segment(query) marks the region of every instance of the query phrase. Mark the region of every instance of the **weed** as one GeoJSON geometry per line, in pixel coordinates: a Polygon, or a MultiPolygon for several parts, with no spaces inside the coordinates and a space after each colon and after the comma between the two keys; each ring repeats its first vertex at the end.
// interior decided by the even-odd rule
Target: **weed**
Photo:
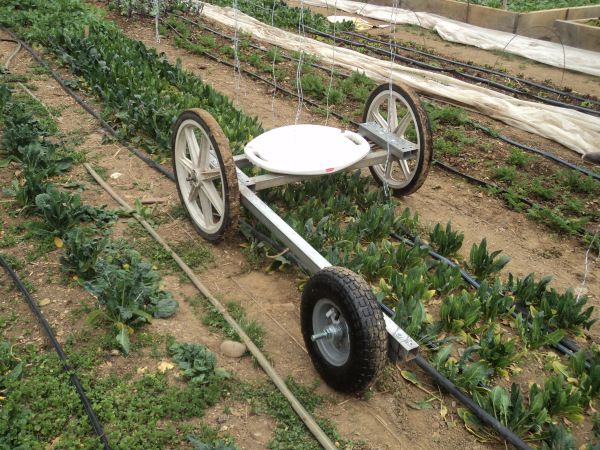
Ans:
{"type": "Polygon", "coordinates": [[[179,366],[182,371],[184,376],[192,383],[200,385],[205,385],[211,383],[215,377],[219,379],[226,378],[230,376],[224,369],[218,369],[216,366],[216,357],[209,349],[202,345],[186,343],[175,343],[169,346],[169,353],[171,357],[179,366]]]}
{"type": "MultiPolygon", "coordinates": [[[[257,322],[246,318],[246,313],[240,303],[233,301],[229,301],[226,305],[228,311],[254,343],[257,347],[262,348],[264,344],[265,329],[257,322]]],[[[220,332],[228,339],[240,341],[240,337],[238,335],[225,320],[218,310],[211,305],[205,304],[205,313],[203,317],[203,324],[209,328],[212,332],[220,332]]]]}
{"type": "Polygon", "coordinates": [[[528,162],[534,158],[530,155],[529,155],[520,149],[515,147],[511,147],[509,151],[510,151],[510,155],[507,159],[508,165],[514,166],[518,168],[522,168],[526,166],[528,162]]]}
{"type": "Polygon", "coordinates": [[[496,179],[504,182],[510,184],[514,183],[517,177],[517,173],[515,167],[511,166],[502,166],[494,169],[493,174],[492,172],[492,177],[496,179]]]}

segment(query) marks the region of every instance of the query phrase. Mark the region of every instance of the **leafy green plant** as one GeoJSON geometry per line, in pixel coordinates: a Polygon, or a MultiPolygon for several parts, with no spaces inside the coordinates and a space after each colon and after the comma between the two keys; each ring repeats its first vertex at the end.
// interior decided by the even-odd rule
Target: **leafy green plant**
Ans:
{"type": "Polygon", "coordinates": [[[404,274],[396,272],[390,278],[390,285],[388,285],[382,280],[380,283],[380,291],[394,303],[394,313],[393,320],[410,335],[418,338],[423,336],[423,327],[427,320],[425,308],[423,302],[430,299],[436,292],[428,289],[428,283],[425,282],[424,274],[427,269],[422,266],[418,266],[411,269],[404,274]]]}
{"type": "Polygon", "coordinates": [[[527,346],[528,348],[535,349],[545,345],[554,345],[559,342],[563,338],[565,334],[563,330],[557,330],[550,332],[546,325],[544,311],[538,311],[532,306],[530,306],[528,320],[524,318],[520,312],[515,319],[515,324],[520,336],[527,346]]]}
{"type": "Polygon", "coordinates": [[[467,267],[478,279],[482,280],[497,273],[505,267],[510,260],[510,257],[501,254],[501,250],[498,250],[488,253],[487,246],[487,240],[484,238],[479,245],[473,244],[470,253],[467,267]]]}
{"type": "Polygon", "coordinates": [[[70,229],[82,222],[94,222],[95,226],[102,227],[114,222],[116,219],[116,214],[112,212],[90,206],[83,203],[79,195],[70,193],[50,187],[47,192],[37,195],[35,199],[36,209],[38,213],[44,220],[44,227],[51,234],[59,236],[63,235],[70,229]]]}
{"type": "MultiPolygon", "coordinates": [[[[585,397],[585,403],[589,403],[593,399],[600,393],[600,354],[595,347],[589,352],[581,350],[574,355],[569,360],[569,366],[573,375],[578,381],[579,392],[585,397]]],[[[596,419],[593,421],[596,423],[596,419]]]]}
{"type": "Polygon", "coordinates": [[[98,260],[95,268],[96,276],[84,284],[85,288],[96,297],[101,307],[90,315],[90,322],[102,316],[110,321],[118,332],[116,341],[124,352],[128,354],[130,347],[130,336],[136,328],[151,321],[152,317],[161,318],[169,317],[175,313],[178,305],[169,292],[162,290],[160,286],[161,276],[152,269],[151,265],[143,261],[139,253],[127,247],[127,243],[117,242],[107,246],[108,257],[98,260]]]}
{"type": "Polygon", "coordinates": [[[521,279],[517,278],[511,273],[509,273],[506,287],[508,291],[512,292],[518,305],[527,306],[531,305],[536,306],[540,304],[543,297],[547,290],[553,276],[548,276],[542,277],[537,283],[535,280],[535,275],[532,273],[521,279]]]}
{"type": "Polygon", "coordinates": [[[489,286],[487,279],[481,283],[477,293],[481,305],[482,315],[485,320],[495,321],[504,316],[511,315],[515,307],[513,297],[509,296],[504,293],[504,288],[500,280],[497,278],[493,285],[489,286]]]}
{"type": "Polygon", "coordinates": [[[552,423],[549,424],[548,432],[542,443],[541,450],[575,450],[576,448],[572,433],[561,424],[556,425],[552,423]]]}
{"type": "Polygon", "coordinates": [[[529,396],[529,402],[527,402],[518,384],[513,383],[511,387],[510,394],[503,388],[497,385],[493,388],[485,395],[475,391],[473,396],[476,402],[483,408],[519,436],[523,437],[530,433],[534,435],[539,435],[549,418],[542,396],[529,396]]]}
{"type": "Polygon", "coordinates": [[[432,288],[440,295],[444,295],[460,288],[464,287],[464,282],[459,268],[446,265],[442,263],[438,263],[433,271],[429,273],[428,278],[432,288]]]}
{"type": "Polygon", "coordinates": [[[581,327],[588,329],[595,323],[597,319],[591,319],[593,307],[584,308],[588,300],[587,296],[583,295],[581,296],[575,295],[572,289],[566,290],[563,294],[559,294],[556,290],[553,289],[545,293],[539,306],[540,311],[544,312],[546,318],[549,326],[567,330],[577,330],[581,327]]]}
{"type": "Polygon", "coordinates": [[[444,329],[452,333],[457,333],[469,329],[477,323],[481,316],[481,304],[478,298],[464,289],[459,295],[451,295],[443,299],[440,309],[440,319],[444,329]]]}
{"type": "Polygon", "coordinates": [[[438,252],[444,256],[451,257],[457,254],[461,247],[464,239],[464,233],[453,230],[450,221],[446,225],[445,230],[440,223],[435,225],[433,229],[429,234],[431,246],[438,252]]]}
{"type": "Polygon", "coordinates": [[[192,383],[202,385],[211,382],[211,377],[228,378],[229,374],[224,370],[216,367],[216,357],[208,348],[200,344],[188,343],[174,343],[169,348],[169,353],[174,362],[176,362],[186,378],[192,383]]]}
{"type": "Polygon", "coordinates": [[[452,345],[443,345],[431,358],[432,364],[438,371],[442,373],[455,384],[470,392],[483,389],[489,378],[491,371],[488,365],[483,362],[478,362],[468,363],[467,361],[469,356],[475,349],[468,349],[459,360],[451,356],[452,352],[452,345]]]}
{"type": "Polygon", "coordinates": [[[98,237],[93,229],[89,228],[75,227],[67,232],[64,238],[64,248],[63,253],[60,258],[61,266],[61,270],[69,274],[74,274],[85,280],[93,278],[96,273],[96,264],[101,253],[107,244],[108,239],[105,237],[98,237]]]}
{"type": "Polygon", "coordinates": [[[487,362],[489,366],[493,368],[496,373],[501,376],[507,375],[507,368],[521,358],[523,353],[517,351],[516,339],[503,339],[498,325],[491,325],[481,336],[478,344],[474,346],[481,360],[487,362]]]}
{"type": "Polygon", "coordinates": [[[546,409],[551,416],[565,418],[572,422],[581,422],[583,419],[582,394],[580,390],[566,382],[565,378],[561,373],[545,378],[543,388],[534,383],[530,389],[530,395],[532,399],[540,395],[543,399],[543,403],[546,409]]]}

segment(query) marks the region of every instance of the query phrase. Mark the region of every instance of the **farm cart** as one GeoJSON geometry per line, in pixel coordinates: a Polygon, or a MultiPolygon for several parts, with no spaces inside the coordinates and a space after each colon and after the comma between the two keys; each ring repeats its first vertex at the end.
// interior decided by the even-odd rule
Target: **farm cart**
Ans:
{"type": "Polygon", "coordinates": [[[258,191],[344,170],[355,170],[368,167],[377,182],[397,196],[413,193],[422,185],[427,175],[432,156],[432,138],[427,116],[414,94],[399,85],[383,84],[374,90],[366,102],[363,118],[357,133],[318,125],[291,125],[273,129],[258,136],[247,144],[242,155],[233,157],[223,132],[213,117],[205,110],[193,109],[183,112],[174,124],[172,141],[173,163],[179,196],[198,233],[209,241],[218,241],[237,220],[240,203],[275,235],[298,259],[311,276],[302,294],[301,313],[301,328],[309,354],[318,372],[331,387],[344,392],[361,391],[374,381],[384,364],[389,350],[399,359],[409,359],[418,353],[418,344],[382,312],[367,282],[358,275],[347,269],[333,266],[257,196],[258,191]],[[248,177],[241,169],[254,165],[267,172],[255,177],[248,177]]]}

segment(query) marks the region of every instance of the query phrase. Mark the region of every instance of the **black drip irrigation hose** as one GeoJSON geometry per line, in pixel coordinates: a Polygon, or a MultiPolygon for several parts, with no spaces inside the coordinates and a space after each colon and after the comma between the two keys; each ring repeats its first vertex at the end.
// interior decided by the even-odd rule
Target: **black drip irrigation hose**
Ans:
{"type": "MultiPolygon", "coordinates": [[[[570,92],[554,88],[526,79],[515,76],[510,74],[485,67],[478,66],[427,52],[410,47],[400,45],[394,42],[391,43],[394,48],[418,54],[429,58],[434,59],[459,66],[507,78],[520,83],[529,85],[558,95],[567,97],[579,101],[585,101],[593,103],[600,106],[600,101],[592,98],[587,98],[576,95],[570,92]]],[[[374,43],[386,46],[390,46],[389,42],[379,40],[372,37],[349,31],[340,31],[342,33],[374,43]]]]}
{"type": "Polygon", "coordinates": [[[91,424],[95,432],[101,441],[105,450],[110,450],[109,443],[102,426],[94,411],[81,383],[56,337],[52,329],[21,280],[4,258],[0,254],[0,264],[17,287],[27,302],[32,312],[45,332],[59,357],[62,363],[64,372],[69,373],[69,378],[76,390],[91,424]]]}
{"type": "Polygon", "coordinates": [[[569,162],[548,152],[523,144],[503,135],[499,134],[488,128],[476,122],[469,122],[469,124],[475,128],[484,132],[490,136],[501,140],[514,146],[524,150],[538,155],[583,174],[589,176],[598,181],[600,181],[600,174],[589,170],[585,168],[569,162]]]}
{"type": "Polygon", "coordinates": [[[380,55],[388,57],[435,72],[453,73],[460,77],[479,83],[483,83],[514,94],[526,96],[537,100],[540,102],[556,106],[576,110],[591,115],[600,116],[600,111],[595,110],[577,105],[570,104],[538,96],[534,94],[516,89],[488,79],[460,72],[455,69],[444,68],[436,66],[411,58],[393,53],[393,52],[336,36],[317,30],[311,27],[305,26],[305,28],[315,35],[331,39],[335,39],[335,41],[356,47],[364,48],[380,55]]]}

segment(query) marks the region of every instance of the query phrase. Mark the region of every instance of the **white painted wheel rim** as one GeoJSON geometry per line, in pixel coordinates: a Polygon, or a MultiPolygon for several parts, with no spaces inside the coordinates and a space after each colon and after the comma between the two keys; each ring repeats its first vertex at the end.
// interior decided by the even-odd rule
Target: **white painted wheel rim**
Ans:
{"type": "Polygon", "coordinates": [[[195,224],[208,234],[217,232],[222,225],[225,217],[225,177],[214,147],[205,129],[195,120],[187,119],[178,127],[175,144],[175,160],[177,176],[177,180],[185,206],[195,224]]]}
{"type": "Polygon", "coordinates": [[[375,122],[386,130],[392,132],[399,137],[414,144],[417,149],[415,157],[408,160],[398,160],[391,153],[387,162],[372,167],[379,178],[393,189],[400,189],[406,187],[412,181],[415,176],[421,155],[421,146],[418,123],[414,112],[403,96],[393,90],[386,90],[377,95],[370,104],[367,113],[366,122],[375,122]]]}

